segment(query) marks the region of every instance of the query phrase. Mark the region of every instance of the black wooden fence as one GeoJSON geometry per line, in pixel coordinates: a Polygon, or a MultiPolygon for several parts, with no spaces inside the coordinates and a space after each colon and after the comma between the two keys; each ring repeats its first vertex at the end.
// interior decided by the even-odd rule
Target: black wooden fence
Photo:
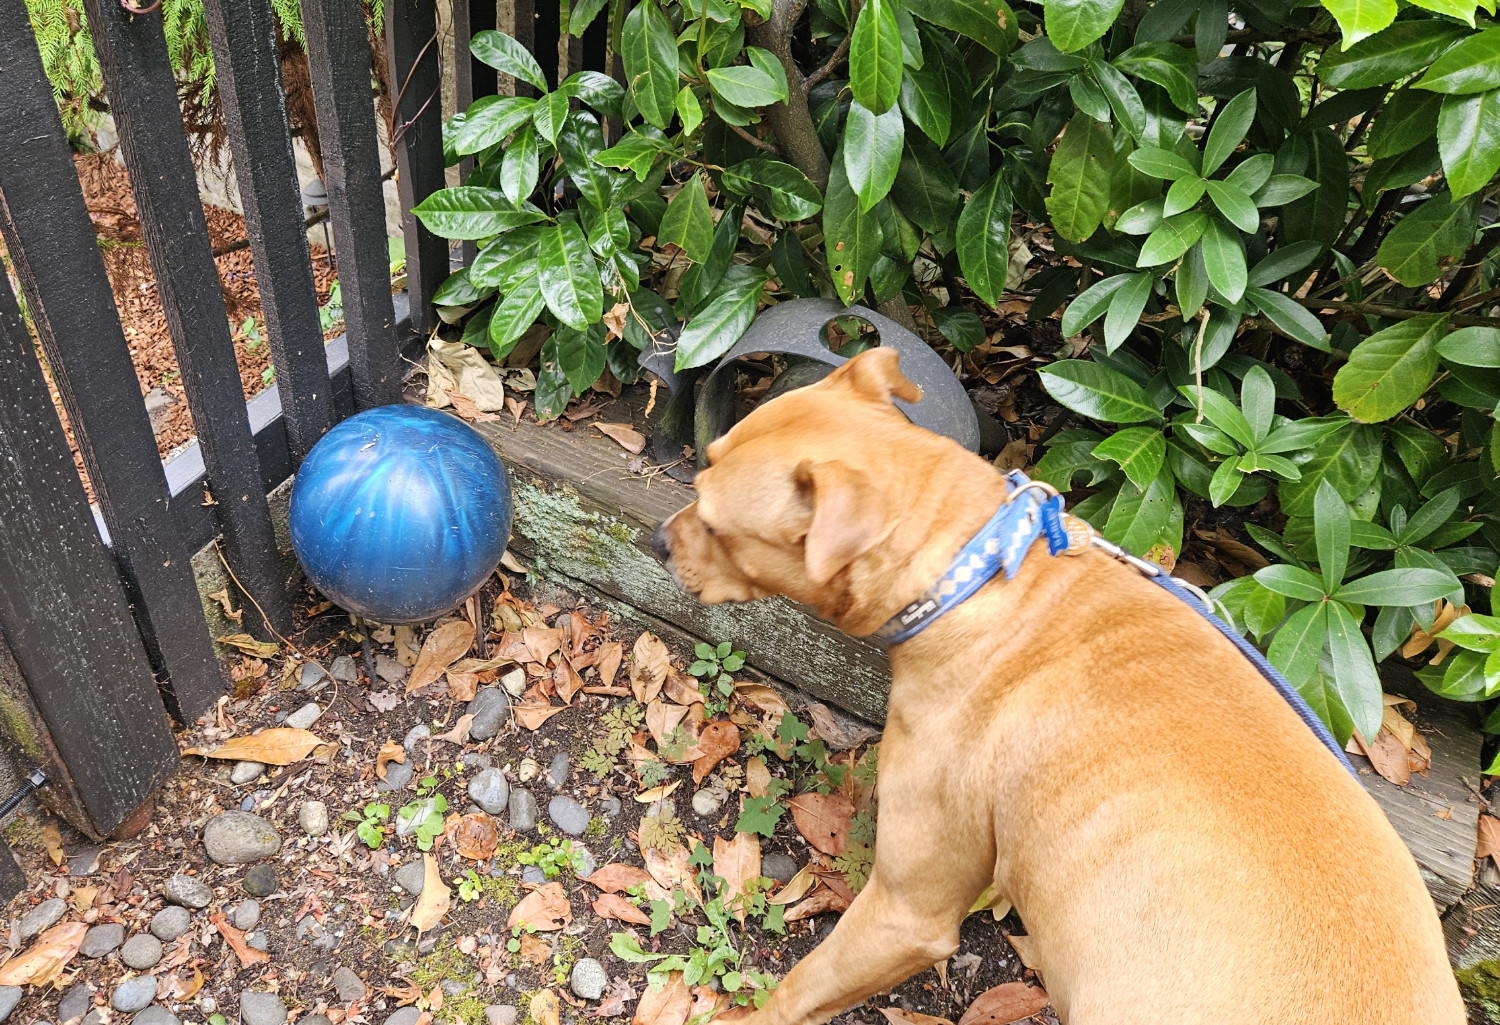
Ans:
{"type": "MultiPolygon", "coordinates": [[[[97,527],[16,298],[0,273],[0,732],[14,759],[42,765],[54,781],[49,801],[88,834],[109,835],[143,804],[178,759],[169,719],[189,723],[225,693],[225,675],[207,628],[191,563],[193,554],[216,537],[235,575],[278,632],[291,628],[290,570],[276,548],[267,493],[288,478],[313,444],[340,418],[358,409],[399,401],[402,367],[436,325],[429,300],[457,256],[406,212],[403,228],[409,291],[392,296],[377,133],[392,132],[402,210],[444,185],[439,62],[452,59],[460,109],[498,86],[495,70],[469,60],[469,33],[509,22],[556,81],[559,9],[552,1],[451,2],[453,53],[443,52],[435,0],[385,0],[385,34],[393,125],[380,125],[371,84],[370,48],[360,0],[303,0],[302,8],[345,319],[345,335],[324,347],[269,0],[205,0],[211,43],[277,383],[246,406],[159,13],[133,14],[117,0],[83,0],[195,429],[196,445],[162,465],[74,164],[22,0],[0,0],[0,232],[96,497],[104,529],[97,527]]],[[[603,39],[570,40],[570,66],[603,68],[603,39]]],[[[252,634],[265,631],[252,607],[243,620],[252,634]]]]}

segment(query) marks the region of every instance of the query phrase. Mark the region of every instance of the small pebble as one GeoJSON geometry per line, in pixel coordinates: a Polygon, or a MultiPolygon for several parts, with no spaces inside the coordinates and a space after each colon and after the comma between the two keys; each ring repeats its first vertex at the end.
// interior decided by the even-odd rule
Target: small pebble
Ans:
{"type": "Polygon", "coordinates": [[[461,763],[466,771],[475,772],[491,768],[493,764],[489,756],[478,752],[467,752],[462,755],[461,763]]]}
{"type": "Polygon", "coordinates": [[[559,751],[554,756],[549,766],[547,780],[549,787],[555,790],[561,789],[566,782],[569,771],[569,759],[566,751],[559,751]]]}
{"type": "Polygon", "coordinates": [[[198,1004],[199,1008],[206,1014],[210,1015],[216,1012],[218,1008],[217,1000],[213,996],[200,993],[198,1004]]]}
{"type": "Polygon", "coordinates": [[[259,901],[252,898],[245,898],[231,908],[230,916],[232,925],[243,932],[248,932],[254,930],[260,920],[261,908],[259,901]]]}
{"type": "Polygon", "coordinates": [[[87,984],[80,981],[72,986],[64,993],[57,1006],[57,1013],[62,1025],[79,1022],[92,1006],[92,993],[87,984]]]}
{"type": "Polygon", "coordinates": [[[406,1006],[398,1009],[386,1018],[384,1025],[414,1025],[422,1015],[415,1006],[406,1006]]]}
{"type": "Polygon", "coordinates": [[[117,985],[111,995],[110,1002],[114,1009],[123,1013],[131,1013],[144,1009],[154,1000],[157,983],[155,975],[138,975],[125,980],[117,985]]]}
{"type": "Polygon", "coordinates": [[[491,1005],[484,1008],[488,1025],[514,1025],[518,1017],[518,1008],[512,1005],[491,1005]]]}
{"type": "Polygon", "coordinates": [[[19,1003],[23,994],[22,988],[13,986],[0,987],[0,1022],[6,1021],[14,1009],[19,1003]]]}
{"type": "Polygon", "coordinates": [[[506,810],[509,799],[509,787],[503,773],[496,769],[490,768],[482,771],[471,780],[468,787],[468,795],[478,806],[491,815],[500,815],[506,810]]]}
{"type": "Polygon", "coordinates": [[[242,879],[241,885],[245,892],[253,897],[263,897],[268,896],[276,891],[278,883],[276,872],[272,865],[264,862],[253,866],[247,871],[242,879]]]}
{"type": "Polygon", "coordinates": [[[302,803],[299,809],[298,818],[299,825],[309,836],[320,836],[329,829],[329,816],[326,804],[320,801],[310,800],[302,803]]]}
{"type": "Polygon", "coordinates": [[[725,797],[712,788],[706,788],[695,793],[692,799],[692,807],[695,813],[701,817],[708,818],[715,816],[723,806],[725,797]]]}
{"type": "Polygon", "coordinates": [[[412,896],[420,896],[425,880],[425,866],[423,861],[418,859],[409,861],[396,870],[393,877],[395,883],[412,896]]]}
{"type": "Polygon", "coordinates": [[[203,830],[203,842],[208,855],[216,864],[228,866],[247,864],[278,853],[281,847],[281,837],[272,825],[255,815],[239,811],[226,811],[209,820],[203,830]]]}
{"type": "Polygon", "coordinates": [[[533,759],[528,757],[522,759],[517,770],[517,777],[522,782],[528,782],[534,779],[540,774],[541,770],[540,765],[533,759]]]}
{"type": "Polygon", "coordinates": [[[240,1016],[242,1025],[284,1025],[288,1017],[288,1010],[283,1000],[276,993],[252,992],[247,990],[241,993],[240,1004],[240,1016]]]}
{"type": "Polygon", "coordinates": [[[311,663],[303,663],[299,673],[299,682],[297,687],[298,691],[306,691],[324,679],[325,675],[320,667],[311,663]]]}
{"type": "Polygon", "coordinates": [[[780,852],[771,852],[762,856],[761,874],[782,883],[790,881],[799,869],[796,860],[780,852]]]}
{"type": "Polygon", "coordinates": [[[535,799],[527,790],[512,790],[508,803],[508,812],[510,823],[513,829],[524,832],[533,830],[537,826],[539,815],[539,807],[535,799]]]}
{"type": "Polygon", "coordinates": [[[407,669],[396,660],[384,654],[376,654],[376,673],[377,677],[392,685],[400,685],[404,683],[408,674],[407,669]]]}
{"type": "Polygon", "coordinates": [[[298,1019],[298,1025],[332,1025],[331,1021],[326,1015],[320,1014],[312,1014],[298,1019]]]}
{"type": "Polygon", "coordinates": [[[403,748],[408,752],[413,752],[422,741],[431,737],[431,728],[424,724],[419,724],[408,731],[403,740],[403,748]]]}
{"type": "Polygon", "coordinates": [[[148,933],[142,933],[131,937],[120,949],[119,955],[122,962],[132,969],[143,971],[153,967],[162,959],[163,949],[161,941],[148,933]]]}
{"type": "Polygon", "coordinates": [[[60,921],[63,917],[66,910],[66,902],[60,898],[52,898],[42,902],[22,917],[19,926],[19,938],[23,945],[60,921]]]}
{"type": "Polygon", "coordinates": [[[522,882],[530,884],[541,884],[546,882],[546,877],[543,869],[538,866],[529,865],[522,868],[522,882]]]}
{"type": "Polygon", "coordinates": [[[403,809],[397,813],[396,822],[396,834],[398,838],[402,838],[415,835],[418,827],[437,811],[436,797],[431,797],[415,803],[409,812],[403,809]]]}
{"type": "Polygon", "coordinates": [[[377,790],[384,792],[394,792],[402,789],[412,780],[414,773],[414,768],[410,764],[398,762],[389,762],[386,767],[386,776],[377,783],[377,790]]]}
{"type": "Polygon", "coordinates": [[[152,917],[149,928],[151,933],[164,943],[176,940],[191,927],[191,916],[184,906],[169,906],[163,908],[152,917]]]}
{"type": "Polygon", "coordinates": [[[258,930],[245,935],[246,942],[250,947],[260,950],[264,952],[269,950],[269,938],[266,932],[262,930],[258,930]]]}
{"type": "Polygon", "coordinates": [[[333,678],[342,682],[355,682],[358,678],[358,668],[354,659],[348,655],[339,655],[329,667],[329,671],[333,678]]]}
{"type": "Polygon", "coordinates": [[[574,965],[570,979],[571,988],[576,995],[585,1000],[598,1000],[604,993],[608,985],[608,974],[600,962],[592,958],[581,958],[574,965]]]}
{"type": "Polygon", "coordinates": [[[479,691],[467,705],[466,712],[475,716],[470,725],[470,738],[477,741],[493,738],[508,715],[510,702],[505,690],[493,686],[479,691]]]}
{"type": "Polygon", "coordinates": [[[563,795],[552,797],[548,807],[548,815],[554,825],[564,833],[573,836],[581,835],[587,828],[590,818],[589,812],[573,798],[563,795]]]}
{"type": "Polygon", "coordinates": [[[124,941],[125,935],[124,925],[117,923],[109,923],[95,926],[89,929],[79,949],[79,953],[86,957],[96,959],[102,957],[119,948],[124,941]]]}
{"type": "Polygon", "coordinates": [[[512,696],[519,697],[524,693],[528,684],[525,671],[519,666],[502,676],[500,682],[505,691],[512,696]]]}
{"type": "MultiPolygon", "coordinates": [[[[180,1025],[180,1020],[168,1010],[160,1005],[151,1005],[141,1012],[132,1020],[131,1025],[180,1025]]],[[[303,1019],[305,1025],[306,1019],[303,1019]]]]}
{"type": "Polygon", "coordinates": [[[612,796],[607,796],[600,801],[600,813],[606,819],[612,819],[618,816],[622,810],[622,803],[619,798],[612,796]]]}
{"type": "Polygon", "coordinates": [[[284,725],[289,728],[305,730],[310,729],[322,714],[322,710],[316,702],[308,702],[286,718],[284,725]]]}
{"type": "Polygon", "coordinates": [[[342,1004],[349,1004],[364,997],[367,990],[366,984],[360,976],[347,967],[341,967],[333,973],[331,983],[342,1004]]]}
{"type": "Polygon", "coordinates": [[[252,761],[238,761],[232,768],[230,776],[231,783],[238,785],[246,784],[255,780],[264,772],[266,767],[263,763],[252,761]]]}
{"type": "Polygon", "coordinates": [[[101,848],[92,846],[83,849],[67,859],[70,878],[77,879],[94,875],[100,870],[101,848]]]}

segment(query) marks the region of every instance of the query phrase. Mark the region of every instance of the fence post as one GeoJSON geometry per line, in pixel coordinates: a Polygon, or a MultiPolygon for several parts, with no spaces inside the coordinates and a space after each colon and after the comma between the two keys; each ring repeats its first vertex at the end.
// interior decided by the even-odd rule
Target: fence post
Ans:
{"type": "MultiPolygon", "coordinates": [[[[214,509],[227,554],[239,583],[269,617],[273,629],[285,633],[293,626],[287,572],[279,556],[246,408],[236,358],[160,18],[130,14],[111,0],[84,0],[153,270],[209,479],[214,509]]],[[[190,719],[210,707],[223,690],[220,685],[200,693],[176,692],[184,716],[190,719]]],[[[251,613],[246,625],[267,640],[260,616],[251,613]]]]}
{"type": "Polygon", "coordinates": [[[276,46],[276,23],[269,0],[205,0],[204,7],[230,141],[237,185],[244,213],[294,465],[299,464],[313,445],[335,423],[316,292],[276,46]]]}
{"type": "MultiPolygon", "coordinates": [[[[23,733],[8,740],[28,758],[44,762],[53,784],[43,795],[75,825],[97,835],[109,835],[147,799],[179,759],[144,648],[114,567],[102,543],[28,333],[4,273],[0,271],[0,647],[9,648],[0,670],[5,679],[2,699],[9,731],[23,733]],[[40,735],[23,736],[34,731],[31,709],[41,714],[40,735]]],[[[14,70],[10,52],[0,43],[0,70],[14,70]]]]}
{"type": "Polygon", "coordinates": [[[178,535],[156,445],[69,148],[22,0],[0,0],[0,173],[0,225],[108,529],[114,554],[123,567],[135,616],[153,666],[174,714],[182,714],[175,688],[197,694],[223,687],[220,667],[209,639],[188,553],[178,535]]]}
{"type": "Polygon", "coordinates": [[[392,144],[395,153],[405,241],[406,263],[413,330],[424,337],[438,324],[431,300],[438,286],[450,275],[448,243],[427,230],[410,210],[445,184],[441,132],[440,64],[434,0],[388,0],[385,15],[392,101],[392,144]]]}
{"type": "Polygon", "coordinates": [[[339,272],[355,405],[358,410],[396,402],[400,399],[401,368],[390,287],[390,265],[372,89],[370,47],[360,0],[302,0],[304,25],[339,272]]]}

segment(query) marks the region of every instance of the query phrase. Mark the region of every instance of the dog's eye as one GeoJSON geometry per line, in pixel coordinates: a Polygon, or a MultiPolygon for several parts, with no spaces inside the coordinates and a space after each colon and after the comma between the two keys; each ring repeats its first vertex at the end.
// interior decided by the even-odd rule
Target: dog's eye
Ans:
{"type": "Polygon", "coordinates": [[[704,528],[706,532],[709,536],[716,536],[716,532],[713,527],[704,522],[704,528]]]}

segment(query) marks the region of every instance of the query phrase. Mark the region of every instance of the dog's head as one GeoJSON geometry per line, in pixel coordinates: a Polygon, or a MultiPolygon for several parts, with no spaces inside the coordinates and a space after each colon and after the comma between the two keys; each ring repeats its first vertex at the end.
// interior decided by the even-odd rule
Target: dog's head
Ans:
{"type": "Polygon", "coordinates": [[[871,612],[860,599],[875,577],[890,570],[902,546],[888,543],[913,505],[912,496],[935,461],[960,449],[952,442],[911,425],[892,400],[920,401],[921,391],[900,372],[895,349],[874,348],[848,361],[819,383],[787,393],[758,408],[707,449],[710,465],[695,479],[699,499],[663,523],[656,533],[656,549],[683,587],[706,603],[740,602],[780,593],[808,604],[852,633],[869,632],[889,611],[871,612]]]}

